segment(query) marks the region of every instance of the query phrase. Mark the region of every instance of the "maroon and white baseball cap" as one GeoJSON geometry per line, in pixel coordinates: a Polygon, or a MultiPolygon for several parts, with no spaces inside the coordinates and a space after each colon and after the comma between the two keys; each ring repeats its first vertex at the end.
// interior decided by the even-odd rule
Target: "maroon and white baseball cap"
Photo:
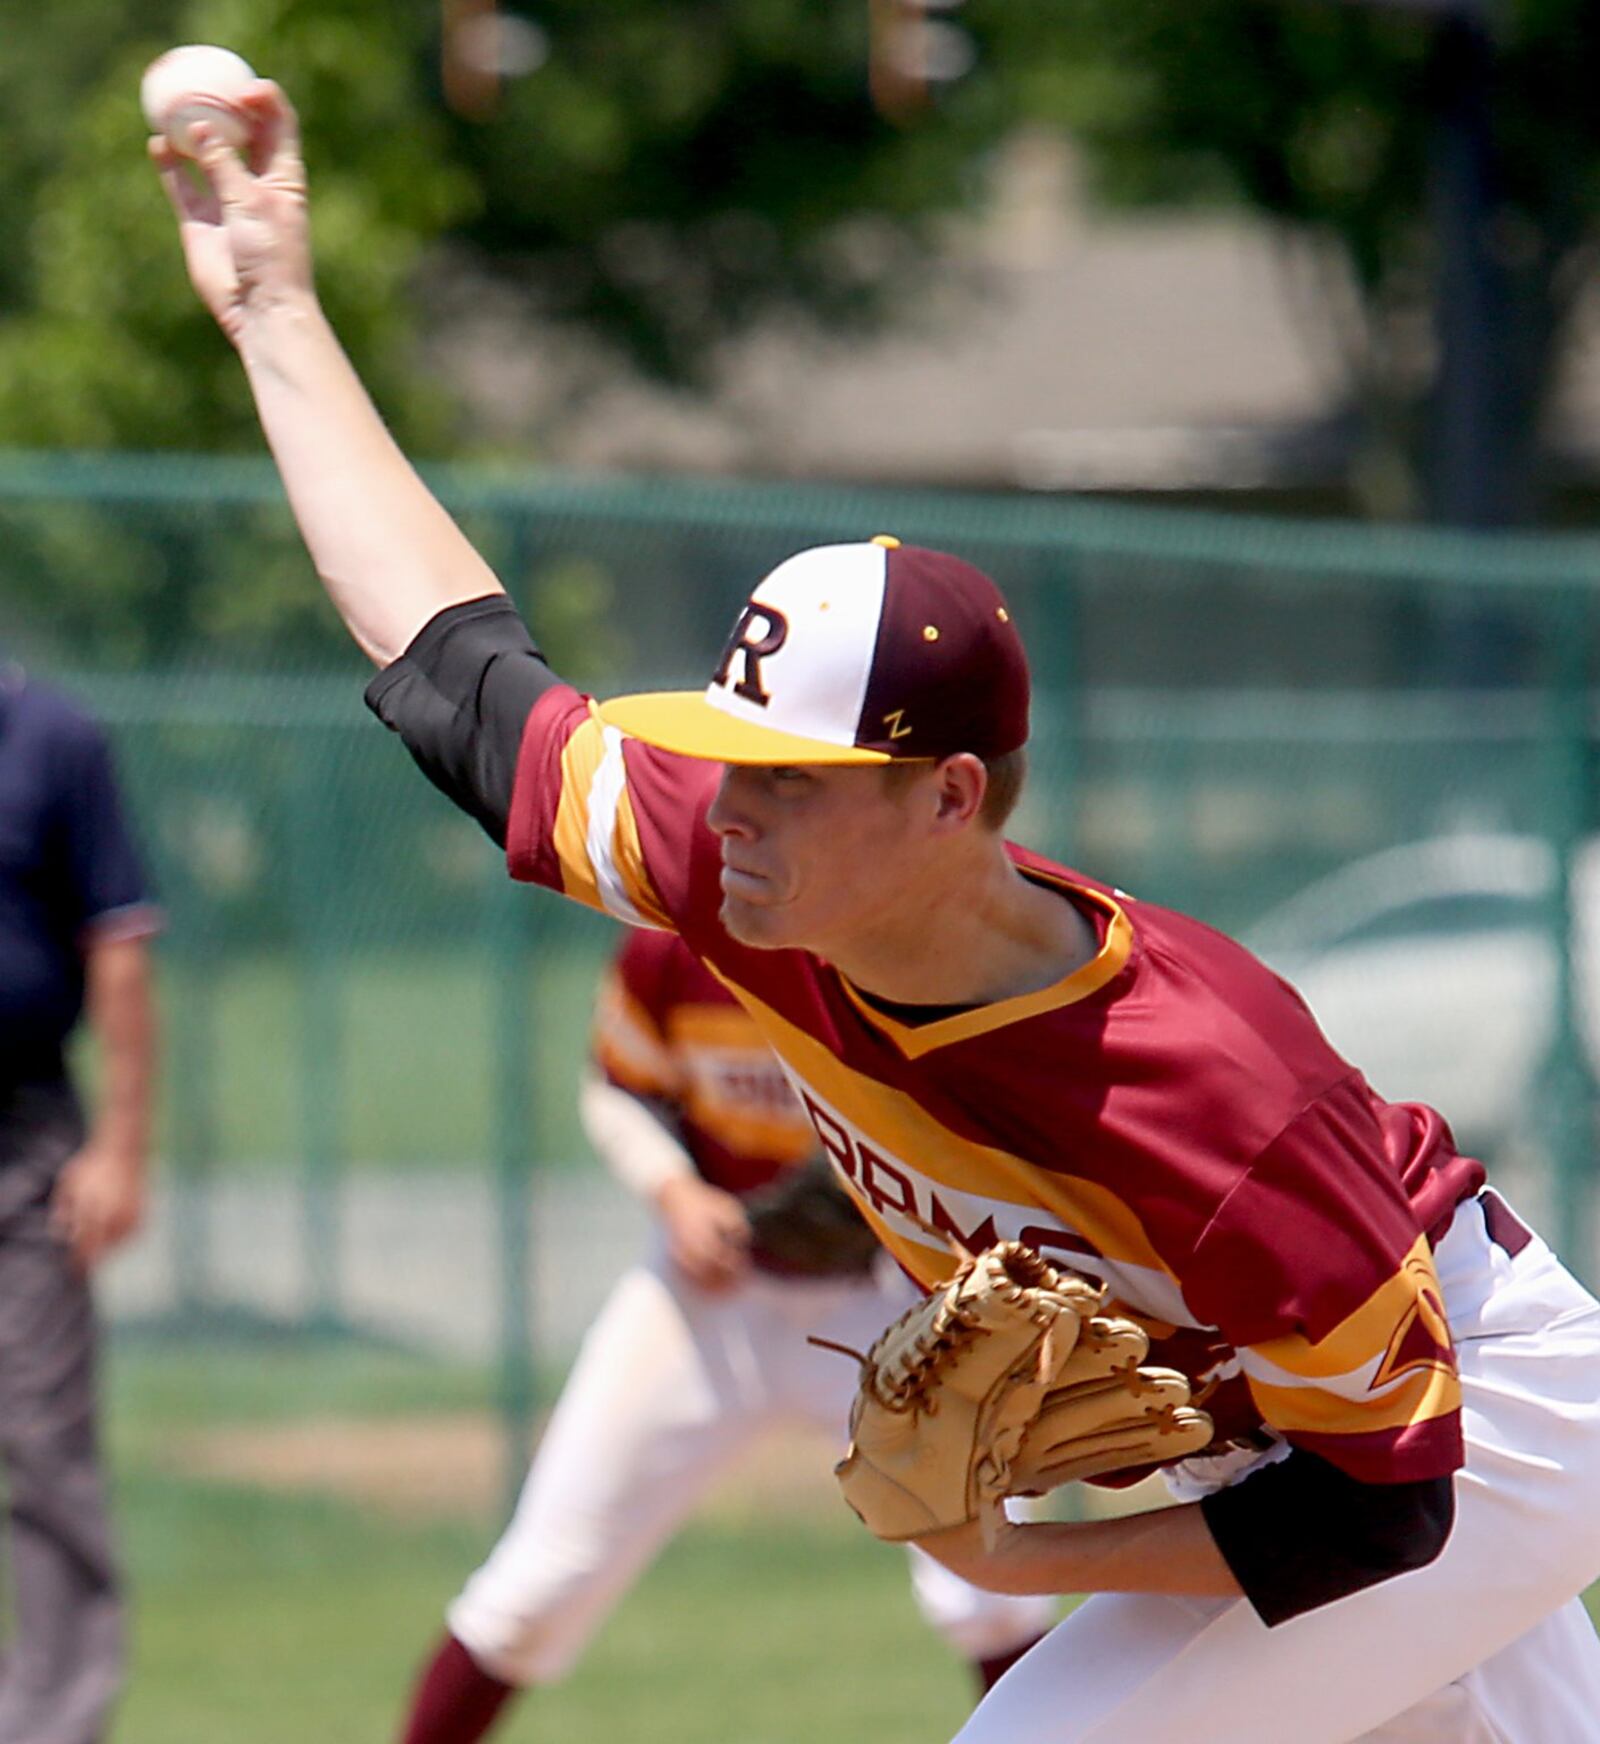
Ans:
{"type": "Polygon", "coordinates": [[[879,536],[868,542],[813,547],[785,560],[758,584],[736,624],[705,692],[663,692],[622,697],[600,706],[601,720],[650,744],[687,756],[739,764],[877,764],[969,752],[988,759],[1022,747],[1028,735],[1029,673],[1020,638],[999,590],[981,571],[956,557],[879,536]]]}

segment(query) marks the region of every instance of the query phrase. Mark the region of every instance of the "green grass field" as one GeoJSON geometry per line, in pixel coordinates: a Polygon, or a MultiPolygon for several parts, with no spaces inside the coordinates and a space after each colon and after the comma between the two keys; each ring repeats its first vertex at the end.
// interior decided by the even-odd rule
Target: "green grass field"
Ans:
{"type": "MultiPolygon", "coordinates": [[[[186,1470],[176,1453],[192,1431],[235,1430],[247,1447],[298,1423],[329,1418],[368,1425],[387,1446],[430,1415],[482,1412],[491,1394],[489,1376],[344,1344],[173,1346],[124,1340],[111,1351],[108,1405],[120,1520],[134,1602],[134,1665],[114,1744],[280,1744],[287,1737],[383,1744],[392,1737],[417,1665],[438,1635],[442,1608],[494,1538],[500,1507],[463,1485],[455,1506],[408,1514],[377,1486],[366,1501],[310,1488],[225,1480],[186,1470]]],[[[919,1624],[899,1554],[874,1542],[808,1483],[794,1507],[731,1513],[722,1505],[687,1527],[628,1598],[569,1682],[523,1701],[501,1733],[509,1744],[554,1740],[648,1740],[653,1744],[813,1744],[818,1737],[873,1738],[879,1744],[942,1744],[957,1728],[970,1700],[965,1669],[919,1624]]]]}
{"type": "MultiPolygon", "coordinates": [[[[402,1423],[428,1409],[455,1410],[483,1402],[486,1377],[348,1349],[197,1352],[135,1346],[111,1354],[110,1416],[122,1530],[135,1606],[134,1670],[115,1736],[118,1744],[277,1744],[287,1737],[381,1741],[390,1738],[418,1661],[438,1634],[442,1607],[494,1537],[494,1509],[416,1519],[380,1506],[209,1479],[172,1470],[172,1450],[188,1430],[231,1425],[266,1436],[287,1421],[330,1412],[402,1423]]],[[[711,1517],[685,1530],[630,1597],[571,1680],[526,1702],[502,1735],[514,1740],[646,1738],[661,1744],[727,1739],[746,1744],[800,1744],[825,1734],[924,1744],[952,1733],[967,1703],[966,1672],[916,1620],[900,1555],[870,1541],[843,1512],[807,1510],[754,1528],[746,1520],[711,1517]]]]}
{"type": "MultiPolygon", "coordinates": [[[[314,1500],[282,1500],[214,1486],[166,1486],[146,1478],[123,1486],[129,1557],[137,1594],[135,1669],[116,1737],[121,1744],[278,1744],[286,1737],[381,1740],[390,1736],[418,1661],[439,1630],[441,1608],[487,1546],[489,1534],[464,1524],[417,1526],[314,1500]]],[[[798,1744],[826,1735],[926,1743],[949,1735],[964,1708],[965,1675],[915,1621],[900,1559],[842,1523],[833,1529],[772,1527],[761,1533],[704,1525],[686,1530],[634,1592],[571,1680],[529,1701],[505,1734],[510,1739],[651,1739],[667,1744],[734,1738],[750,1744],[798,1744]]]]}

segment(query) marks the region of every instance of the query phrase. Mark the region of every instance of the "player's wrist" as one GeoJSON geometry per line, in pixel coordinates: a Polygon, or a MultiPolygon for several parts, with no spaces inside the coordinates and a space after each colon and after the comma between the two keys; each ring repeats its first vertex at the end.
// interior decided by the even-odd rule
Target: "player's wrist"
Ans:
{"type": "Polygon", "coordinates": [[[954,1574],[983,1590],[1019,1597],[1047,1595],[1068,1590],[1059,1584],[1059,1547],[1025,1542],[1021,1536],[1031,1528],[1011,1521],[997,1509],[961,1525],[916,1537],[911,1541],[954,1574]],[[1049,1548],[1058,1551],[1054,1560],[1037,1554],[1049,1548]]]}
{"type": "Polygon", "coordinates": [[[307,352],[338,343],[313,287],[309,284],[265,292],[259,290],[239,306],[226,329],[247,369],[286,377],[294,374],[297,361],[307,352]]]}

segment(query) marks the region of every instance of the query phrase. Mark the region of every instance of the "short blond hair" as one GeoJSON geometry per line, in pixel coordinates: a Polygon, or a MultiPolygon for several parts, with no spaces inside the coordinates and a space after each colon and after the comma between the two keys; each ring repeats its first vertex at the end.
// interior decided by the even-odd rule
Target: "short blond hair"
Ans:
{"type": "Polygon", "coordinates": [[[1027,757],[1025,748],[1020,748],[983,762],[988,779],[980,811],[981,820],[992,830],[1000,831],[1010,818],[1021,796],[1027,772],[1027,757]]]}

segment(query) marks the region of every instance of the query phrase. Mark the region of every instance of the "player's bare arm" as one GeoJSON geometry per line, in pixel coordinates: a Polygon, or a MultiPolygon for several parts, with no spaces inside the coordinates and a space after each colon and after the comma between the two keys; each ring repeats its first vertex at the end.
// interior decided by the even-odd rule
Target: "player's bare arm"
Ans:
{"type": "Polygon", "coordinates": [[[920,1547],[973,1584],[1002,1594],[1142,1592],[1204,1596],[1247,1596],[1265,1620],[1276,1623],[1428,1564],[1442,1552],[1454,1521],[1451,1480],[1364,1484],[1313,1455],[1298,1450],[1247,1484],[1221,1490],[1203,1502],[1112,1520],[1086,1523],[975,1521],[917,1539],[920,1547]]]}
{"type": "Polygon", "coordinates": [[[1191,1505],[1096,1522],[972,1522],[919,1538],[916,1543],[952,1571],[985,1590],[1015,1595],[1120,1592],[1236,1597],[1243,1591],[1216,1545],[1199,1506],[1191,1505]]]}
{"type": "Polygon", "coordinates": [[[240,101],[251,122],[247,162],[213,133],[205,137],[198,165],[192,170],[165,139],[152,139],[149,149],[177,218],[189,276],[200,298],[239,352],[295,517],[325,586],[358,644],[379,666],[392,663],[436,613],[455,604],[502,593],[499,582],[401,454],[324,317],[315,292],[309,247],[307,187],[294,111],[277,85],[261,80],[240,101]]]}

